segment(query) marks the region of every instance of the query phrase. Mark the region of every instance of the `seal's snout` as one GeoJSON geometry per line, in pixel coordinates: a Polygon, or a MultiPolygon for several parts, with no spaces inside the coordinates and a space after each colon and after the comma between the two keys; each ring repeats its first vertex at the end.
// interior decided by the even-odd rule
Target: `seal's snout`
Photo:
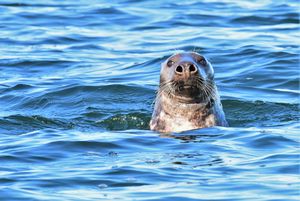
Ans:
{"type": "Polygon", "coordinates": [[[175,69],[175,73],[179,75],[185,75],[186,77],[190,77],[191,75],[196,74],[198,70],[196,66],[191,62],[182,62],[178,64],[178,65],[175,69]]]}

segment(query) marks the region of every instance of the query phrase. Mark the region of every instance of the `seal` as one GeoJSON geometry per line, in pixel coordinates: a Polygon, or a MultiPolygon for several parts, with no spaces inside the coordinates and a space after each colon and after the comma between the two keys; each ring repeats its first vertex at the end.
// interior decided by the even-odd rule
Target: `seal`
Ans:
{"type": "Polygon", "coordinates": [[[201,128],[215,126],[228,126],[222,106],[216,85],[214,81],[214,71],[212,66],[208,60],[203,56],[195,52],[185,52],[176,54],[170,57],[161,65],[160,82],[155,101],[154,109],[150,123],[150,129],[153,130],[165,133],[172,132],[179,132],[201,128]]]}

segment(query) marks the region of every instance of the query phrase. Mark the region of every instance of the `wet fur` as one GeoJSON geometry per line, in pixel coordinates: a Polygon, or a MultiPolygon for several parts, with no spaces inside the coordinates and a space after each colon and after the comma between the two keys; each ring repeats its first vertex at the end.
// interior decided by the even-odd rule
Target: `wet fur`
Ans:
{"type": "MultiPolygon", "coordinates": [[[[200,128],[215,126],[226,126],[228,125],[224,114],[216,86],[213,80],[213,71],[212,67],[208,62],[207,64],[209,68],[205,68],[207,72],[206,76],[194,75],[196,76],[186,79],[179,78],[174,75],[168,77],[164,74],[171,72],[173,68],[168,68],[165,62],[162,66],[160,85],[155,101],[155,105],[150,124],[150,129],[162,132],[178,132],[200,128]],[[186,85],[191,85],[191,89],[183,90],[179,87],[183,87],[186,85]]],[[[191,56],[187,53],[182,56],[182,58],[191,56]]],[[[177,56],[178,60],[180,61],[180,56],[177,56]]],[[[199,69],[201,66],[197,64],[199,69]]]]}

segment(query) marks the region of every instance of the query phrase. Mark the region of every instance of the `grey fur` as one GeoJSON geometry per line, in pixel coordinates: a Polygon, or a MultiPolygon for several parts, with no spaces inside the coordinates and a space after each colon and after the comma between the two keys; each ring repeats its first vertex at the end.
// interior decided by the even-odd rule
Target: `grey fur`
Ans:
{"type": "Polygon", "coordinates": [[[190,53],[184,53],[176,54],[167,59],[162,65],[160,80],[160,87],[156,97],[154,109],[150,123],[150,129],[162,132],[178,132],[200,128],[215,126],[228,126],[222,107],[216,86],[214,82],[214,72],[210,63],[202,56],[196,53],[192,52],[190,53]]]}

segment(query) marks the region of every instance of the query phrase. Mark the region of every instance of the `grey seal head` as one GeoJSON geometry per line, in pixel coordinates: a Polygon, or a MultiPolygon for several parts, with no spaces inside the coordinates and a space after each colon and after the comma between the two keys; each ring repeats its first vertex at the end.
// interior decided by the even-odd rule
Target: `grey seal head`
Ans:
{"type": "Polygon", "coordinates": [[[154,109],[150,123],[150,129],[161,132],[180,132],[195,129],[214,126],[228,126],[217,89],[214,80],[214,71],[212,66],[208,60],[203,56],[194,52],[185,52],[176,54],[168,58],[161,66],[160,79],[160,83],[155,102],[154,109]]]}

